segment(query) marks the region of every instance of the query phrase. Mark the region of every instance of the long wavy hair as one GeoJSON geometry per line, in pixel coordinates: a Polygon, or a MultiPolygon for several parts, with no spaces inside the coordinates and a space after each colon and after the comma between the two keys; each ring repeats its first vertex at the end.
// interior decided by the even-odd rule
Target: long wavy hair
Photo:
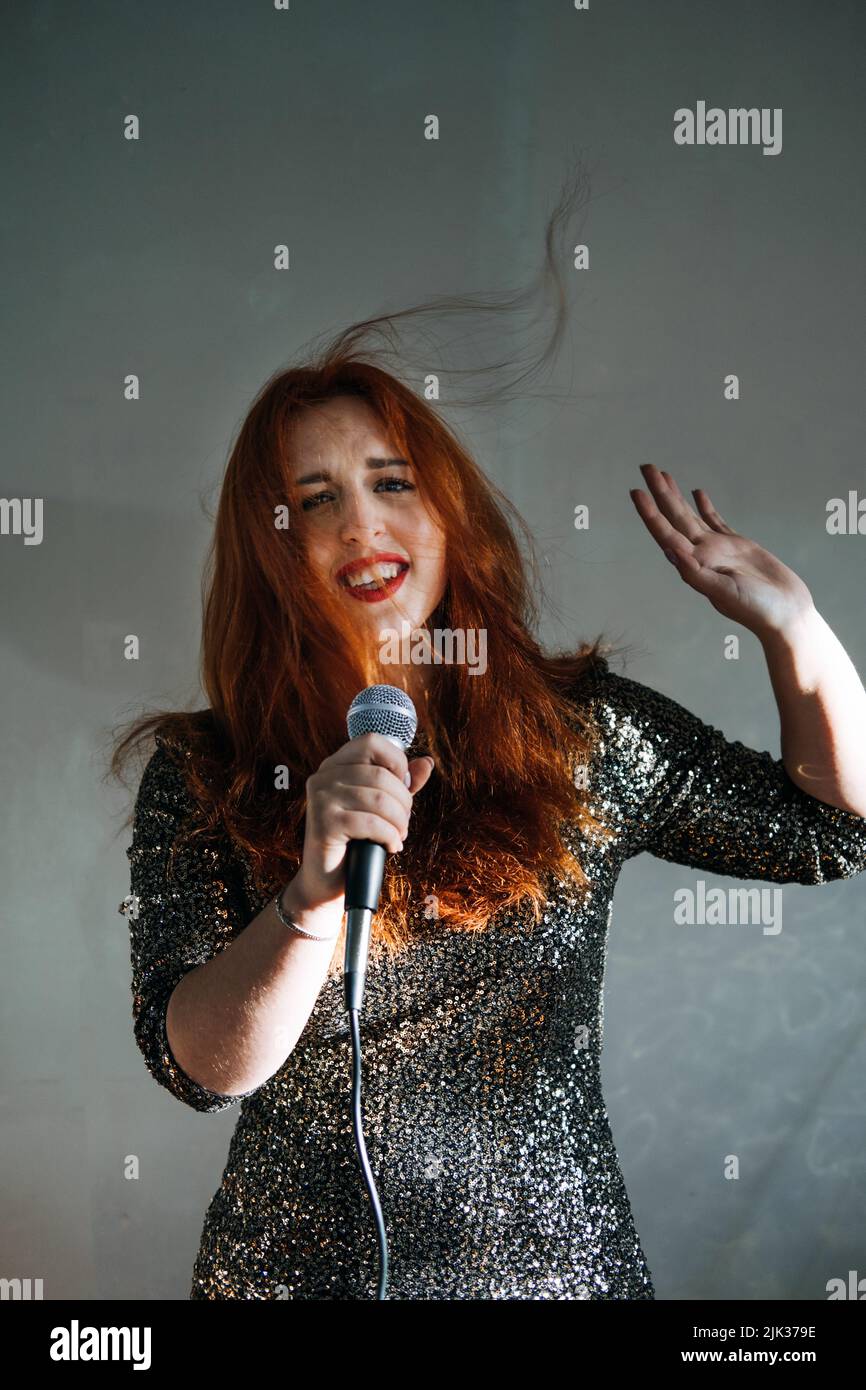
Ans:
{"type": "MultiPolygon", "coordinates": [[[[293,425],[302,411],[339,396],[359,397],[370,407],[399,454],[411,460],[421,497],[445,531],[447,583],[441,602],[422,630],[486,631],[487,670],[476,676],[466,664],[434,662],[410,757],[430,751],[436,769],[415,801],[404,851],[387,859],[380,906],[372,934],[374,947],[399,950],[412,935],[411,916],[434,898],[436,919],[443,929],[483,930],[498,911],[525,909],[537,921],[554,875],[585,891],[588,878],[562,830],[569,824],[585,835],[606,837],[610,832],[589,812],[578,768],[587,766],[595,733],[573,696],[586,668],[605,660],[600,637],[576,650],[545,654],[534,635],[539,616],[540,570],[530,529],[502,491],[484,474],[434,405],[376,362],[367,342],[372,332],[392,332],[395,321],[407,315],[478,307],[478,299],[441,300],[354,324],[303,364],[277,371],[261,388],[240,428],[225,472],[204,579],[201,681],[209,709],[155,712],[135,718],[115,740],[109,773],[120,778],[132,750],[157,734],[183,771],[198,814],[183,833],[242,849],[257,884],[286,883],[301,866],[307,778],[347,739],[345,712],[359,690],[375,682],[406,686],[404,668],[383,660],[348,615],[348,604],[306,564],[306,519],[290,467],[293,425]]],[[[555,231],[587,187],[582,173],[548,221],[544,275],[559,289],[554,333],[539,366],[555,351],[564,324],[565,298],[554,249],[555,231]]],[[[484,310],[512,312],[525,292],[502,303],[484,302],[484,310]]]]}

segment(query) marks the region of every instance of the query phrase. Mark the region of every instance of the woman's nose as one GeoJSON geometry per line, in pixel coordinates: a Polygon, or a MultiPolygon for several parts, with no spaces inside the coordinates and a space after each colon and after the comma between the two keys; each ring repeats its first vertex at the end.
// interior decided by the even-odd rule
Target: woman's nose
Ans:
{"type": "Polygon", "coordinates": [[[344,542],[372,537],[381,533],[384,529],[374,498],[367,496],[352,496],[346,495],[344,503],[343,514],[340,524],[340,535],[344,542]]]}

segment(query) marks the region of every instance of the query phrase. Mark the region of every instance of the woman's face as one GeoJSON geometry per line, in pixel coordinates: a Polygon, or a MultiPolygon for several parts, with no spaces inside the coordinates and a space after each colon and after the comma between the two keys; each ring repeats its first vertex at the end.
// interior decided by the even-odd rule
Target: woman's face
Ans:
{"type": "Polygon", "coordinates": [[[336,586],[359,623],[398,627],[403,614],[394,606],[393,594],[414,626],[421,626],[440,603],[446,584],[445,534],[420,497],[411,460],[398,458],[374,412],[362,399],[344,395],[303,411],[296,419],[293,432],[292,467],[305,520],[309,560],[323,580],[336,586]],[[385,587],[364,587],[357,582],[374,578],[357,562],[376,558],[388,574],[398,571],[385,587]]]}

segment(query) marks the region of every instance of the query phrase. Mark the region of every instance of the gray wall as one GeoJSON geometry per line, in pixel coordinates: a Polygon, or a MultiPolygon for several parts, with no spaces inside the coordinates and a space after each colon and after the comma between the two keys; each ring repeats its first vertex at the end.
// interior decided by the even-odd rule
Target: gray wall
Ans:
{"type": "MultiPolygon", "coordinates": [[[[671,470],[684,489],[704,485],[726,517],[797,569],[860,670],[864,660],[864,537],[826,535],[825,502],[863,482],[863,9],[857,3],[592,3],[588,13],[548,0],[293,4],[287,13],[238,1],[187,5],[78,2],[9,7],[4,21],[5,307],[3,496],[44,497],[43,544],[0,536],[4,605],[3,666],[2,1276],[43,1277],[46,1298],[185,1298],[206,1204],[218,1184],[237,1110],[207,1117],[182,1107],[148,1077],[132,1037],[127,926],[116,907],[128,890],[124,794],[100,784],[107,730],[125,714],[195,695],[201,563],[229,441],[259,384],[313,334],[436,294],[517,286],[537,267],[546,215],[575,146],[596,169],[585,236],[592,253],[555,381],[565,398],[486,413],[471,443],[532,524],[559,609],[544,635],[560,645],[604,631],[637,647],[626,673],[669,694],[732,737],[779,755],[778,721],[759,643],[743,630],[740,661],[722,658],[729,623],[676,577],[645,530],[628,496],[646,459],[671,470]],[[697,103],[784,109],[783,148],[675,146],[672,112],[697,103]],[[142,635],[141,661],[123,661],[119,641],[127,631],[142,635]],[[271,268],[276,242],[291,245],[292,270],[271,268]],[[123,400],[125,373],[141,374],[142,400],[123,400]],[[741,376],[740,402],[722,399],[725,373],[741,376]],[[592,508],[588,534],[570,525],[577,502],[592,508]],[[124,1155],[140,1155],[141,1180],[123,1180],[124,1155]],[[123,117],[140,115],[140,141],[122,139],[123,117]],[[428,112],[442,120],[438,143],[422,138],[428,112]]],[[[644,856],[627,864],[616,895],[606,987],[604,1082],[614,1137],[660,1299],[824,1298],[827,1279],[864,1267],[864,880],[786,889],[783,933],[674,927],[671,894],[697,873],[644,856]],[[741,1180],[724,1181],[723,1156],[741,1159],[741,1180]]]]}

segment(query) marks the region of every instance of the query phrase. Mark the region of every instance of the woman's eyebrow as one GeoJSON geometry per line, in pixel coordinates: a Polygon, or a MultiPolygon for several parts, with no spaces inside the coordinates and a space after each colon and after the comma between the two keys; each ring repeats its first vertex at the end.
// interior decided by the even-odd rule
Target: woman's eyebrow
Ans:
{"type": "MultiPolygon", "coordinates": [[[[390,458],[368,457],[365,461],[365,467],[372,469],[379,469],[390,466],[410,466],[407,460],[400,458],[390,458]]],[[[326,481],[332,481],[332,476],[326,469],[318,472],[307,474],[297,479],[297,485],[301,485],[326,481]]]]}

